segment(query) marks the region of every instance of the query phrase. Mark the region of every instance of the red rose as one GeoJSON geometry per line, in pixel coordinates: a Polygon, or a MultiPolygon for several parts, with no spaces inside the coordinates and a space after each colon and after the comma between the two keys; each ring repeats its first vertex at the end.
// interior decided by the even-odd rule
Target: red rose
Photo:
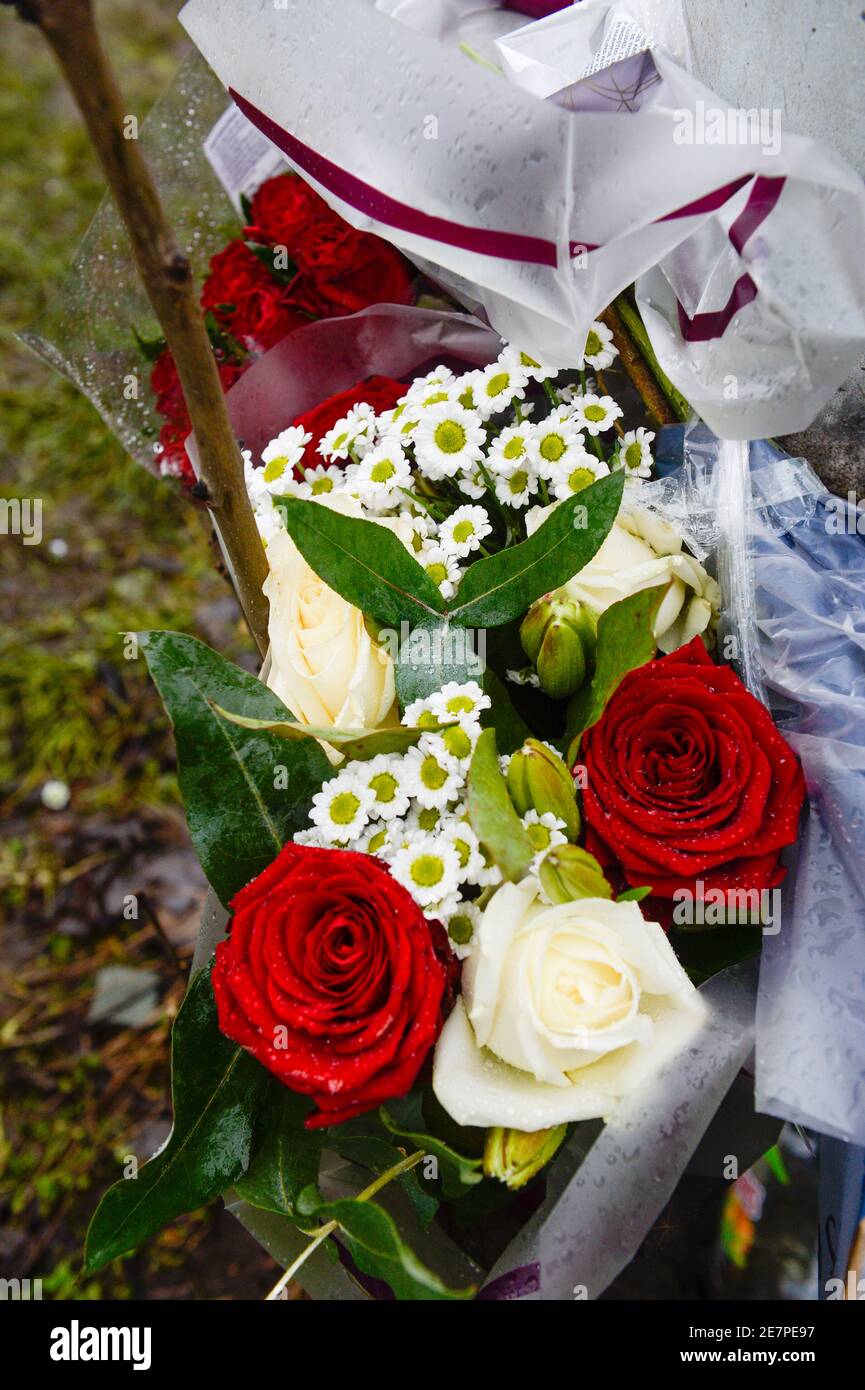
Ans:
{"type": "Polygon", "coordinates": [[[300,274],[291,287],[292,299],[318,317],[350,314],[376,303],[408,303],[411,297],[412,279],[405,260],[395,248],[376,236],[355,229],[336,217],[329,221],[321,220],[311,226],[297,250],[297,263],[300,274]]]}
{"type": "Polygon", "coordinates": [[[292,173],[279,175],[268,180],[259,187],[251,201],[251,224],[243,230],[248,240],[264,243],[285,245],[290,255],[294,255],[302,238],[312,224],[321,219],[332,221],[336,216],[323,199],[300,177],[292,173]]]}
{"type": "Polygon", "coordinates": [[[329,398],[296,418],[293,423],[310,432],[312,439],[306,447],[307,459],[315,455],[319,441],[352,407],[360,402],[366,402],[379,414],[394,407],[407,388],[404,384],[385,376],[373,375],[365,380],[329,398]]]}
{"type": "Polygon", "coordinates": [[[213,312],[220,323],[245,346],[266,350],[288,334],[309,321],[308,316],[293,306],[287,288],[279,284],[260,260],[241,240],[234,240],[210,260],[210,272],[202,288],[201,301],[202,307],[213,312]]]}
{"type": "Polygon", "coordinates": [[[357,853],[288,844],[261,875],[236,895],[231,905],[234,915],[229,939],[217,946],[212,978],[221,1031],[251,1052],[290,1089],[311,1096],[320,1109],[306,1121],[308,1129],[340,1123],[409,1091],[441,1028],[447,972],[435,949],[434,930],[408,892],[373,858],[357,853]]]}
{"type": "Polygon", "coordinates": [[[586,847],[607,865],[617,861],[629,885],[650,885],[655,896],[670,898],[683,888],[697,896],[696,879],[708,890],[761,891],[778,885],[784,874],[778,862],[781,849],[794,841],[805,792],[804,778],[794,752],[775,727],[767,710],[751,695],[731,669],[714,664],[698,636],[688,646],[629,673],[611,698],[599,722],[584,735],[586,847]]]}

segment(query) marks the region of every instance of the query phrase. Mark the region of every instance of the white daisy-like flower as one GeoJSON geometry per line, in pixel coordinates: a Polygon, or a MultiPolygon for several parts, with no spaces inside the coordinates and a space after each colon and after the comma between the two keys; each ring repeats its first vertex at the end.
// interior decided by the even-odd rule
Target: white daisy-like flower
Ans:
{"type": "Polygon", "coordinates": [[[518,686],[524,686],[539,687],[540,682],[536,672],[529,666],[519,669],[510,668],[506,669],[505,676],[507,681],[518,686]]]}
{"type": "Polygon", "coordinates": [[[296,832],[292,838],[294,843],[303,846],[319,847],[323,848],[328,846],[316,827],[296,832]]]}
{"type": "Polygon", "coordinates": [[[440,730],[436,736],[448,755],[457,761],[464,773],[466,773],[478,738],[482,730],[479,723],[462,722],[453,724],[440,730]]]}
{"type": "Polygon", "coordinates": [[[576,423],[565,407],[552,413],[547,419],[531,428],[527,448],[528,456],[537,474],[547,480],[551,480],[557,470],[569,465],[576,466],[586,455],[585,441],[576,423]]]}
{"type": "Polygon", "coordinates": [[[460,871],[460,880],[462,884],[476,885],[486,866],[478,838],[468,821],[454,821],[449,819],[442,831],[441,838],[455,849],[459,859],[460,871]]]}
{"type": "Polygon", "coordinates": [[[358,402],[319,440],[318,451],[323,457],[333,460],[346,459],[352,454],[361,457],[372,444],[375,432],[376,417],[372,407],[367,402],[358,402]]]}
{"type": "Polygon", "coordinates": [[[373,822],[361,841],[359,847],[361,851],[389,861],[401,847],[405,838],[405,823],[399,818],[384,822],[373,822]]]}
{"type": "Polygon", "coordinates": [[[399,849],[393,857],[390,868],[392,876],[406,888],[420,905],[425,908],[442,902],[458,889],[460,870],[459,856],[453,846],[436,835],[421,835],[410,844],[399,849]]]}
{"type": "Polygon", "coordinates": [[[443,402],[431,406],[424,412],[412,436],[419,470],[432,480],[439,480],[469,469],[472,463],[481,457],[486,434],[477,414],[454,402],[443,402]]]}
{"type": "Polygon", "coordinates": [[[295,468],[302,460],[305,448],[312,438],[311,434],[299,426],[289,426],[266,445],[261,456],[264,466],[261,472],[261,483],[266,485],[271,492],[278,494],[281,490],[280,484],[291,480],[295,468]]]}
{"type": "Polygon", "coordinates": [[[504,878],[501,871],[482,845],[480,851],[485,865],[478,875],[477,880],[478,886],[483,888],[500,886],[504,878]]]}
{"type": "Polygon", "coordinates": [[[454,911],[447,915],[445,923],[452,949],[457,958],[463,959],[470,953],[473,936],[482,915],[476,904],[461,900],[455,904],[454,911]]]}
{"type": "Polygon", "coordinates": [[[613,334],[607,326],[598,320],[592,323],[587,338],[583,355],[583,361],[580,365],[587,365],[596,370],[603,370],[610,366],[618,355],[618,351],[613,344],[613,334]]]}
{"type": "Polygon", "coordinates": [[[482,712],[491,707],[490,697],[484,693],[479,683],[475,681],[463,682],[449,682],[429,697],[428,708],[437,715],[443,723],[456,720],[465,725],[478,723],[482,712]]]}
{"type": "Polygon", "coordinates": [[[410,466],[400,442],[386,441],[375,446],[366,453],[357,468],[352,479],[352,487],[364,504],[375,510],[381,510],[393,504],[398,490],[407,486],[411,479],[410,466]]]}
{"type": "Polygon", "coordinates": [[[622,416],[623,412],[610,395],[600,396],[590,393],[576,397],[573,403],[574,414],[581,428],[586,430],[593,437],[611,428],[615,421],[622,416]]]}
{"type": "Polygon", "coordinates": [[[618,451],[618,460],[628,471],[629,475],[646,479],[651,477],[652,457],[650,446],[656,435],[642,426],[637,429],[625,432],[619,442],[618,451]]]}
{"type": "Polygon", "coordinates": [[[446,366],[441,364],[422,377],[418,377],[413,380],[405,395],[400,398],[399,403],[411,404],[422,404],[434,395],[439,394],[441,399],[448,399],[448,394],[456,381],[455,373],[446,366]]]}
{"type": "Polygon", "coordinates": [[[400,722],[405,726],[414,728],[419,727],[433,730],[438,728],[442,722],[435,712],[432,701],[432,697],[426,697],[414,701],[407,705],[400,722]]]}
{"type": "Polygon", "coordinates": [[[408,844],[420,835],[438,833],[441,828],[443,813],[438,807],[425,807],[415,804],[405,822],[405,840],[408,844]]]}
{"type": "Polygon", "coordinates": [[[433,736],[423,735],[418,745],[408,750],[403,760],[402,776],[404,789],[425,808],[443,810],[462,790],[464,779],[458,763],[433,736]]]}
{"type": "Polygon", "coordinates": [[[507,472],[499,471],[495,481],[495,493],[500,502],[514,508],[521,508],[528,505],[532,496],[538,489],[538,476],[527,460],[509,468],[507,472]]]}
{"type": "Polygon", "coordinates": [[[256,508],[253,513],[259,534],[265,547],[277,532],[283,529],[282,517],[275,507],[271,506],[269,511],[256,508]]]}
{"type": "Polygon", "coordinates": [[[464,505],[459,507],[439,526],[438,543],[447,552],[458,558],[465,558],[472,552],[479,549],[482,540],[491,532],[492,528],[487,511],[481,506],[464,505]]]}
{"type": "Polygon", "coordinates": [[[565,822],[556,817],[553,812],[546,812],[542,815],[535,809],[530,809],[521,819],[532,847],[535,852],[530,871],[536,874],[541,862],[550,849],[555,845],[566,843],[567,839],[565,822]]]}
{"type": "Polygon", "coordinates": [[[404,398],[395,407],[380,414],[376,420],[376,432],[379,440],[387,440],[395,437],[408,444],[410,435],[416,426],[419,418],[419,411],[404,398]]]}
{"type": "Polygon", "coordinates": [[[529,447],[533,437],[533,428],[529,421],[523,421],[517,425],[508,427],[501,431],[493,441],[490,447],[487,460],[488,466],[494,477],[498,474],[505,474],[525,464],[530,458],[529,447]]]}
{"type": "Polygon", "coordinates": [[[365,829],[374,805],[374,796],[371,790],[360,782],[353,771],[338,774],[325,784],[313,797],[310,818],[317,827],[322,838],[331,844],[345,844],[358,838],[365,829]]]}
{"type": "Polygon", "coordinates": [[[370,807],[370,815],[386,821],[404,816],[409,809],[410,799],[405,786],[402,757],[398,755],[381,754],[365,762],[353,764],[353,771],[358,781],[372,792],[373,801],[370,807]]]}
{"type": "Polygon", "coordinates": [[[417,557],[419,562],[437,585],[444,598],[451,598],[455,592],[461,572],[455,556],[449,554],[437,543],[424,545],[417,557]]]}
{"type": "Polygon", "coordinates": [[[566,459],[555,467],[551,475],[550,481],[556,498],[563,499],[583,490],[600,478],[606,476],[610,471],[608,465],[587,451],[583,451],[578,457],[566,459]]]}
{"type": "Polygon", "coordinates": [[[327,495],[342,488],[346,481],[346,473],[338,467],[318,464],[314,467],[305,467],[302,482],[298,483],[295,490],[301,497],[316,498],[327,495]]]}
{"type": "Polygon", "coordinates": [[[460,492],[476,501],[484,497],[488,490],[487,482],[478,464],[476,462],[465,472],[458,475],[455,481],[460,492]]]}
{"type": "Polygon", "coordinates": [[[554,378],[561,369],[549,361],[545,361],[521,351],[512,344],[508,344],[500,354],[497,360],[501,367],[521,372],[528,378],[538,381],[554,378]]]}
{"type": "Polygon", "coordinates": [[[525,370],[518,366],[498,361],[474,373],[471,381],[472,399],[475,407],[485,419],[508,408],[516,400],[524,397],[529,376],[525,370]]]}

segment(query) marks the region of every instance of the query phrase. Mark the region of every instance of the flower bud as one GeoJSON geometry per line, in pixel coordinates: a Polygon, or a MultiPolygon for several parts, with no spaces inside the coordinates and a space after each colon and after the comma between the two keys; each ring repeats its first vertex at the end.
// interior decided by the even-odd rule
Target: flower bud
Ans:
{"type": "Polygon", "coordinates": [[[529,738],[511,758],[507,776],[509,793],[517,811],[521,816],[533,808],[541,815],[550,811],[564,823],[565,832],[570,840],[576,839],[580,829],[580,819],[574,781],[563,760],[552,750],[536,739],[529,738]]]}
{"type": "Polygon", "coordinates": [[[557,905],[583,898],[612,898],[612,891],[597,860],[590,853],[572,844],[561,844],[550,849],[541,863],[539,873],[542,889],[552,904],[557,905]]]}
{"type": "Polygon", "coordinates": [[[552,597],[539,600],[527,613],[520,627],[520,639],[527,656],[535,663],[541,688],[554,699],[565,699],[582,686],[595,649],[597,622],[596,616],[585,605],[567,598],[552,597]]]}
{"type": "Polygon", "coordinates": [[[487,1177],[494,1177],[505,1183],[509,1189],[516,1190],[527,1184],[554,1155],[567,1135],[567,1125],[562,1125],[529,1133],[510,1128],[494,1127],[487,1130],[483,1163],[484,1172],[487,1177]]]}

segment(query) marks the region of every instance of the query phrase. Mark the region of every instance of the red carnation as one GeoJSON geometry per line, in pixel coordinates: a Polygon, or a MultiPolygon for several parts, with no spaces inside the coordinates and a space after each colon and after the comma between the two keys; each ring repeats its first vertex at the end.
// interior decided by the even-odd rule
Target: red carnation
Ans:
{"type": "MultiPolygon", "coordinates": [[[[195,477],[185,447],[185,441],[191,431],[191,424],[176,367],[170,351],[166,347],[155,362],[150,379],[151,388],[156,398],[156,410],[166,420],[160,431],[159,440],[162,451],[159,462],[161,472],[166,475],[180,477],[187,487],[195,483],[195,477]]],[[[217,362],[223,392],[227,392],[245,371],[245,364],[232,361],[217,362]]]]}
{"type": "Polygon", "coordinates": [[[408,303],[411,297],[412,283],[405,259],[390,244],[371,234],[358,231],[334,216],[329,222],[323,220],[310,227],[297,252],[297,262],[300,274],[291,287],[293,299],[319,318],[354,313],[374,303],[408,303]]]}
{"type": "Polygon", "coordinates": [[[277,281],[255,254],[240,240],[236,238],[210,260],[210,272],[202,288],[201,301],[202,307],[213,312],[220,323],[246,347],[265,350],[274,345],[286,335],[309,321],[309,316],[294,307],[287,289],[277,281]]]}
{"type": "Polygon", "coordinates": [[[335,215],[323,199],[301,178],[294,174],[282,174],[269,179],[259,187],[251,201],[251,224],[243,230],[247,240],[268,244],[285,245],[290,255],[294,254],[303,237],[312,225],[319,220],[334,221],[335,215]]]}
{"type": "Polygon", "coordinates": [[[319,440],[355,405],[361,402],[367,402],[377,414],[393,408],[407,389],[403,383],[382,375],[372,375],[364,381],[358,383],[329,398],[297,417],[292,423],[310,432],[312,439],[306,447],[306,458],[311,458],[315,455],[319,440]]]}
{"type": "Polygon", "coordinates": [[[229,939],[217,946],[212,978],[221,1030],[253,1055],[292,1090],[311,1096],[320,1110],[306,1119],[309,1129],[340,1123],[409,1091],[440,1030],[448,973],[436,950],[435,925],[428,922],[411,896],[376,859],[355,852],[289,845],[261,875],[236,895],[231,905],[234,915],[229,939]]]}
{"type": "Polygon", "coordinates": [[[794,841],[805,792],[804,777],[794,752],[775,727],[767,710],[749,693],[733,671],[712,661],[698,636],[687,646],[628,674],[610,700],[599,722],[584,735],[586,846],[606,865],[617,863],[631,886],[651,885],[654,895],[669,898],[683,889],[697,897],[697,879],[703,891],[761,891],[776,886],[784,876],[778,861],[782,848],[794,841]]]}

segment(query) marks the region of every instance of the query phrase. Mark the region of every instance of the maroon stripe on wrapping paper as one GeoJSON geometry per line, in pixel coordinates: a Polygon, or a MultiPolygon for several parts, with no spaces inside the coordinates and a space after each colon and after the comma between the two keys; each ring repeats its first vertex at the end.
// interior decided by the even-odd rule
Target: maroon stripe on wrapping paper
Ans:
{"type": "MultiPolygon", "coordinates": [[[[758,287],[746,272],[737,281],[725,306],[721,310],[696,314],[692,319],[688,317],[681,303],[677,301],[679,327],[683,339],[688,342],[704,342],[723,336],[734,315],[757,297],[758,287]]],[[[775,207],[785,184],[785,179],[755,176],[753,187],[743,210],[731,225],[728,236],[737,254],[741,255],[746,242],[775,207]]]]}
{"type": "Polygon", "coordinates": [[[499,258],[557,267],[557,251],[554,243],[544,239],[522,234],[471,227],[422,212],[390,197],[325,158],[283,129],[229,86],[229,92],[241,112],[296,164],[335,196],[383,224],[414,235],[438,241],[471,252],[499,258]]]}
{"type": "Polygon", "coordinates": [[[754,174],[746,174],[722,187],[707,194],[701,195],[698,199],[654,220],[659,223],[705,214],[716,210],[753,178],[754,174]]]}
{"type": "Polygon", "coordinates": [[[476,1296],[475,1301],[500,1301],[521,1298],[540,1290],[540,1264],[535,1262],[507,1272],[486,1285],[476,1296]]]}
{"type": "Polygon", "coordinates": [[[507,9],[526,15],[534,19],[544,18],[558,11],[571,7],[572,0],[508,0],[507,9]]]}

